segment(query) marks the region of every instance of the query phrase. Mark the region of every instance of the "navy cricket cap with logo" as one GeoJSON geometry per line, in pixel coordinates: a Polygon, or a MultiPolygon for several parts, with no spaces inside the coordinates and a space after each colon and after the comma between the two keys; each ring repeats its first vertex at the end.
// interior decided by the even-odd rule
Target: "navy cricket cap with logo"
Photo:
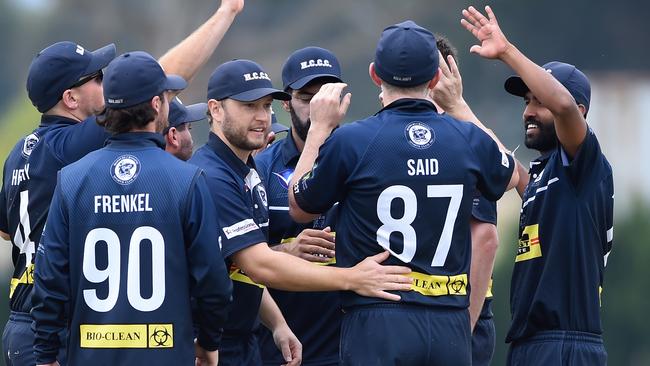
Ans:
{"type": "Polygon", "coordinates": [[[286,92],[290,88],[294,90],[300,89],[315,79],[320,78],[324,78],[332,82],[342,82],[340,65],[338,60],[332,52],[326,49],[312,46],[300,49],[292,53],[285,62],[282,69],[283,88],[286,92]]]}
{"type": "Polygon", "coordinates": [[[105,103],[107,108],[116,109],[121,109],[133,106],[147,101],[167,90],[182,90],[188,85],[182,77],[175,75],[166,75],[159,62],[147,53],[140,50],[123,54],[111,61],[105,71],[103,82],[105,103]]]}
{"type": "Polygon", "coordinates": [[[428,30],[409,20],[401,23],[390,26],[384,29],[377,44],[374,63],[375,72],[386,83],[400,87],[411,87],[424,84],[434,78],[439,66],[439,59],[435,36],[428,30]]]}
{"type": "Polygon", "coordinates": [[[228,98],[243,102],[251,102],[270,95],[275,99],[282,100],[290,100],[292,96],[282,91],[274,88],[268,75],[259,64],[249,60],[240,59],[226,62],[215,69],[210,78],[208,84],[208,91],[207,95],[208,99],[223,100],[228,98]]]}
{"type": "Polygon", "coordinates": [[[29,98],[34,106],[42,113],[46,112],[56,105],[61,98],[64,92],[85,76],[94,74],[106,67],[116,54],[116,49],[114,44],[107,45],[94,51],[89,51],[74,42],[64,41],[55,43],[39,52],[32,61],[29,68],[26,86],[29,98]]]}
{"type": "MultiPolygon", "coordinates": [[[[589,109],[591,92],[590,82],[584,73],[583,73],[573,65],[556,61],[552,61],[541,66],[559,81],[570,93],[573,96],[577,103],[585,106],[587,110],[589,109]]],[[[515,75],[508,78],[505,82],[504,86],[506,91],[517,96],[524,97],[529,89],[521,78],[515,75]]]]}
{"type": "Polygon", "coordinates": [[[200,121],[206,118],[207,107],[207,103],[198,103],[186,106],[181,102],[179,98],[175,97],[170,103],[168,122],[169,120],[169,128],[179,126],[186,123],[191,123],[200,121]]]}

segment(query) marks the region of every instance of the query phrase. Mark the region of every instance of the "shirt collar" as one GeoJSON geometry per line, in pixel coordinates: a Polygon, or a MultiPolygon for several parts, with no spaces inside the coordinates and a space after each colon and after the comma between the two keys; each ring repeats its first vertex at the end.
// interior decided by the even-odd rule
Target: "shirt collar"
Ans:
{"type": "Polygon", "coordinates": [[[281,152],[283,160],[284,165],[287,166],[291,161],[299,159],[300,153],[297,148],[294,140],[292,135],[292,131],[290,129],[286,138],[282,140],[281,152]]]}
{"type": "Polygon", "coordinates": [[[416,113],[424,111],[432,111],[437,112],[435,105],[431,101],[424,99],[402,98],[394,101],[380,110],[377,114],[387,110],[405,110],[411,113],[416,113]]]}
{"type": "Polygon", "coordinates": [[[205,144],[210,147],[216,154],[222,160],[232,169],[236,172],[244,179],[249,173],[251,169],[255,169],[255,164],[253,158],[249,155],[248,159],[245,165],[226,144],[217,135],[210,131],[208,142],[205,144]]]}
{"type": "MultiPolygon", "coordinates": [[[[73,125],[81,122],[65,117],[56,115],[47,115],[43,114],[41,117],[41,121],[39,127],[47,127],[52,125],[59,124],[73,125]]],[[[93,120],[91,122],[95,123],[94,116],[88,118],[93,120]]]]}
{"type": "Polygon", "coordinates": [[[164,149],[165,147],[165,143],[162,135],[158,133],[146,132],[128,132],[111,136],[106,142],[106,146],[119,147],[127,146],[131,147],[135,145],[146,147],[152,146],[164,149]]]}

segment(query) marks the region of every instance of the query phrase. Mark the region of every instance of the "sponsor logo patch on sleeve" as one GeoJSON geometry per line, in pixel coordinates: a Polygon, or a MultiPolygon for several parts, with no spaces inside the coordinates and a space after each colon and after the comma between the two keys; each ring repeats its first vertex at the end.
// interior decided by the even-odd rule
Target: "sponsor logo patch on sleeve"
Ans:
{"type": "Polygon", "coordinates": [[[225,227],[222,229],[227,239],[231,239],[238,236],[242,235],[255,230],[259,229],[259,226],[255,223],[253,219],[246,219],[227,227],[225,227]]]}

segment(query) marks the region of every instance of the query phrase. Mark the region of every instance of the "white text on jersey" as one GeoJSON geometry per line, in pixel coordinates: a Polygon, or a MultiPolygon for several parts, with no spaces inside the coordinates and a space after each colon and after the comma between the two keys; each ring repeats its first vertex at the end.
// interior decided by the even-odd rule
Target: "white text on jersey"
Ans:
{"type": "Polygon", "coordinates": [[[29,164],[25,164],[24,168],[22,169],[14,169],[12,172],[12,181],[11,185],[16,186],[14,185],[19,185],[22,181],[30,179],[29,174],[29,164]]]}
{"type": "Polygon", "coordinates": [[[150,205],[149,193],[139,193],[141,194],[121,195],[98,195],[94,196],[94,209],[95,213],[118,213],[141,212],[149,212],[153,211],[150,205]]]}
{"type": "Polygon", "coordinates": [[[437,159],[407,159],[407,165],[408,169],[407,172],[409,176],[417,176],[424,175],[422,176],[433,175],[437,175],[439,171],[438,167],[439,167],[437,159]]]}

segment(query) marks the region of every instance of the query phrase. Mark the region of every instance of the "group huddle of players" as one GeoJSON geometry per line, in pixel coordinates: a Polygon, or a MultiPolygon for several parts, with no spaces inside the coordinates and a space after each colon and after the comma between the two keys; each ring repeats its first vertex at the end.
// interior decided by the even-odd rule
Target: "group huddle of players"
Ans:
{"type": "Polygon", "coordinates": [[[517,74],[505,80],[505,91],[526,101],[523,116],[526,146],[540,153],[527,170],[472,111],[463,98],[456,52],[447,40],[409,20],[387,27],[382,31],[368,75],[380,90],[381,110],[365,119],[341,125],[351,101],[337,57],[328,49],[312,46],[293,51],[282,67],[282,90],[273,87],[269,73],[253,60],[237,59],[218,66],[209,78],[206,102],[185,106],[176,97],[209,58],[244,5],[243,0],[225,0],[208,21],[158,60],[139,50],[117,56],[114,44],[90,52],[72,41],[58,42],[40,51],[29,66],[27,96],[42,115],[39,126],[17,143],[4,164],[0,209],[0,235],[13,243],[14,273],[11,280],[10,315],[2,339],[6,365],[126,365],[147,363],[171,365],[490,365],[496,341],[491,309],[491,278],[498,241],[496,233],[496,200],[514,187],[522,198],[518,244],[515,249],[515,266],[510,290],[512,321],[507,337],[509,365],[606,365],[607,357],[601,336],[600,311],[603,275],[613,238],[613,188],[611,168],[586,120],[590,99],[590,80],[574,66],[560,61],[537,66],[506,39],[490,6],[484,15],[472,6],[463,10],[461,24],[479,40],[470,50],[483,58],[502,60],[517,74]],[[193,153],[191,123],[207,118],[210,128],[208,142],[193,153]],[[276,99],[292,118],[290,130],[277,123],[270,107],[276,99]],[[285,138],[268,145],[280,132],[288,132],[285,138]]]}

